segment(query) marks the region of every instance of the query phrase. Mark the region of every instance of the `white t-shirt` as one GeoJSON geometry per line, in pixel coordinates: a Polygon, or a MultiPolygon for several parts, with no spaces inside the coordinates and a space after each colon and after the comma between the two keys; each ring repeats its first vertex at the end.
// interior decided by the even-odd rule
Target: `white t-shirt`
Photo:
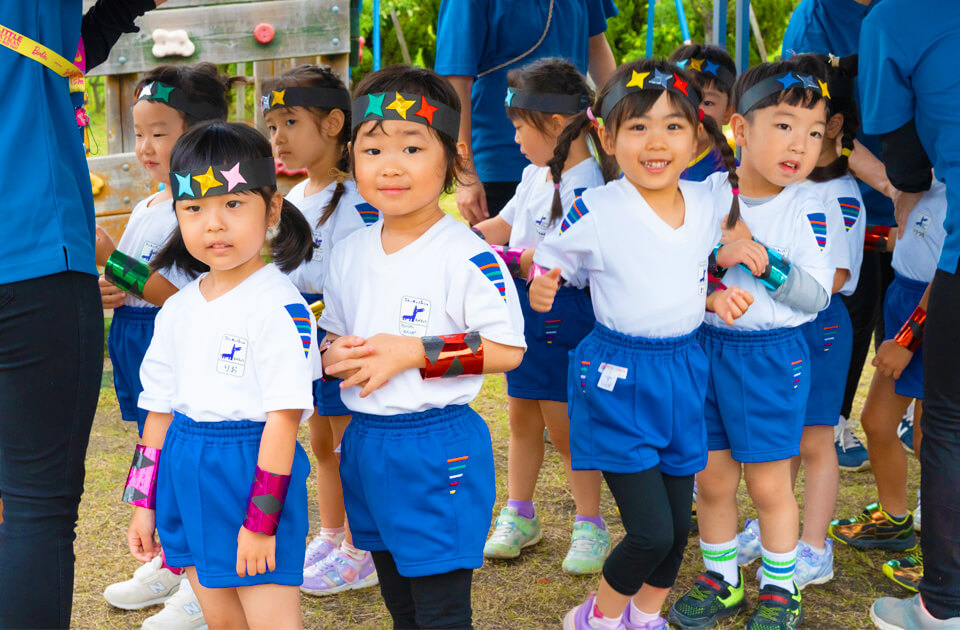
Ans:
{"type": "MultiPolygon", "coordinates": [[[[132,212],[122,236],[117,246],[118,250],[149,265],[156,254],[163,248],[178,225],[172,199],[157,203],[152,206],[147,205],[160,193],[155,193],[138,203],[132,212]]],[[[180,289],[191,281],[191,277],[177,267],[158,270],[163,277],[180,289]]],[[[124,301],[124,306],[143,307],[155,307],[155,305],[128,293],[124,301]]]]}
{"type": "Polygon", "coordinates": [[[306,197],[304,195],[309,179],[296,185],[285,198],[298,208],[307,220],[312,230],[314,245],[313,257],[289,274],[290,279],[301,293],[323,294],[323,284],[327,273],[329,253],[333,246],[355,230],[374,224],[379,218],[379,212],[359,195],[354,181],[344,181],[345,191],[332,215],[323,225],[319,225],[319,220],[336,187],[335,181],[321,191],[306,197]]]}
{"type": "Polygon", "coordinates": [[[863,246],[866,227],[866,214],[863,210],[863,203],[859,188],[854,177],[848,174],[826,182],[805,181],[801,185],[818,197],[825,207],[827,218],[828,239],[831,243],[832,262],[837,269],[846,269],[851,273],[839,292],[842,296],[853,295],[858,283],[863,255],[863,246]]]}
{"type": "MultiPolygon", "coordinates": [[[[354,334],[366,338],[379,333],[420,337],[475,332],[495,343],[524,348],[523,320],[515,287],[504,262],[465,225],[447,215],[412,243],[389,256],[384,252],[381,239],[382,223],[369,230],[358,231],[334,247],[324,295],[325,308],[319,324],[325,330],[339,336],[354,334]]],[[[381,415],[392,415],[468,403],[476,397],[484,380],[482,375],[423,380],[418,370],[412,369],[400,374],[366,398],[359,398],[359,386],[341,391],[344,404],[353,411],[381,415]]]]}
{"type": "MultiPolygon", "coordinates": [[[[548,232],[558,230],[563,217],[551,223],[549,219],[553,202],[555,189],[549,168],[536,166],[531,164],[524,169],[521,181],[517,187],[515,194],[498,215],[512,227],[508,246],[527,249],[537,247],[548,232]]],[[[560,187],[560,196],[562,207],[565,212],[586,189],[595,188],[604,184],[602,173],[598,164],[593,158],[587,158],[571,168],[562,176],[560,187]]]]}
{"type": "MultiPolygon", "coordinates": [[[[797,183],[785,188],[773,198],[763,203],[750,205],[740,200],[741,215],[756,240],[779,253],[793,265],[810,274],[827,292],[831,293],[835,269],[831,257],[831,243],[826,227],[826,211],[819,199],[797,183]]],[[[713,313],[707,313],[705,322],[716,327],[755,331],[798,326],[816,318],[817,313],[805,313],[772,298],[769,290],[745,268],[738,265],[727,270],[722,282],[728,286],[738,286],[752,294],[755,300],[745,314],[729,326],[713,313]]],[[[718,215],[723,216],[729,212],[732,194],[726,171],[712,174],[703,182],[713,190],[718,215]]]]}
{"type": "Polygon", "coordinates": [[[904,236],[895,243],[892,259],[892,266],[897,273],[907,278],[926,283],[932,282],[946,235],[943,225],[947,210],[946,189],[942,182],[934,180],[910,214],[905,225],[900,227],[904,236]]]}
{"type": "Polygon", "coordinates": [[[707,290],[707,260],[722,233],[710,190],[700,183],[685,181],[678,183],[685,202],[684,224],[676,229],[671,228],[653,211],[633,184],[622,177],[601,187],[587,190],[568,212],[557,232],[547,236],[534,255],[535,262],[547,268],[560,267],[563,278],[576,285],[583,269],[587,271],[596,318],[604,326],[625,334],[653,338],[668,338],[687,334],[699,327],[703,320],[707,290]]]}
{"type": "Polygon", "coordinates": [[[320,359],[317,347],[315,319],[300,294],[285,275],[272,264],[258,270],[229,292],[209,302],[200,293],[198,279],[167,300],[157,316],[154,335],[139,371],[144,389],[139,399],[139,408],[166,414],[177,410],[197,421],[267,420],[266,412],[289,409],[304,409],[301,421],[309,418],[313,409],[313,380],[320,377],[320,359]]]}

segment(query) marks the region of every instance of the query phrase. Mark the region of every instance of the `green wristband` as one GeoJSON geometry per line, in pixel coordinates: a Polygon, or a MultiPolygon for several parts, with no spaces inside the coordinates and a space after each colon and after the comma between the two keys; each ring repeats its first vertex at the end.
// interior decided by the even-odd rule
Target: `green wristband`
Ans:
{"type": "Polygon", "coordinates": [[[115,249],[108,259],[105,266],[104,275],[107,280],[119,288],[142,299],[144,287],[151,273],[149,267],[142,262],[115,249]]]}

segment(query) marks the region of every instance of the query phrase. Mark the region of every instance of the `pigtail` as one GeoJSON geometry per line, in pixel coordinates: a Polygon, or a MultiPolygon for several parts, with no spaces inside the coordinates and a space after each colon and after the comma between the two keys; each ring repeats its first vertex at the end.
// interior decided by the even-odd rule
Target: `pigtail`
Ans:
{"type": "Polygon", "coordinates": [[[336,176],[336,186],[330,200],[324,208],[322,214],[319,219],[318,225],[324,225],[333,214],[346,191],[345,180],[350,170],[350,155],[347,142],[341,143],[341,155],[335,168],[336,176]]]}
{"type": "Polygon", "coordinates": [[[726,225],[727,229],[733,229],[740,218],[739,193],[739,182],[737,174],[737,166],[734,153],[720,127],[718,123],[710,116],[702,115],[701,123],[710,136],[715,146],[719,149],[724,160],[729,182],[733,191],[733,196],[730,210],[728,214],[726,225]]]}
{"type": "Polygon", "coordinates": [[[196,278],[199,274],[209,272],[209,267],[195,258],[188,252],[178,225],[171,234],[167,242],[152,259],[149,264],[151,271],[157,271],[176,268],[192,279],[196,278]]]}
{"type": "Polygon", "coordinates": [[[290,202],[284,199],[282,203],[280,217],[277,228],[277,235],[272,239],[271,244],[273,261],[283,273],[290,273],[303,263],[311,259],[313,254],[313,247],[312,232],[306,219],[300,211],[290,202]]]}
{"type": "Polygon", "coordinates": [[[563,169],[569,155],[570,146],[581,134],[585,128],[591,123],[584,112],[571,117],[558,137],[553,156],[546,164],[550,171],[554,185],[554,193],[549,222],[553,223],[561,219],[565,209],[562,205],[560,190],[563,169]]]}

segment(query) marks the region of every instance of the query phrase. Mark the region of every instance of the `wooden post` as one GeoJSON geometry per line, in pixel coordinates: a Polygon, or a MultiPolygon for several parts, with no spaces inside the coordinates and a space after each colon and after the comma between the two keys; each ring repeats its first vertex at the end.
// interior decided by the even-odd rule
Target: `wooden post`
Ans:
{"type": "Polygon", "coordinates": [[[262,84],[263,78],[269,74],[269,66],[272,62],[266,61],[253,62],[254,98],[254,127],[262,130],[264,125],[262,110],[260,106],[262,93],[262,84]]]}
{"type": "Polygon", "coordinates": [[[405,64],[411,65],[411,58],[398,16],[395,9],[391,9],[390,14],[397,36],[401,49],[401,51],[405,64]]]}
{"type": "MultiPolygon", "coordinates": [[[[238,84],[235,88],[235,120],[239,122],[246,120],[245,106],[246,98],[246,84],[238,84]]],[[[247,63],[237,63],[237,76],[247,77],[247,63]]],[[[256,102],[255,107],[259,104],[256,102]]]]}

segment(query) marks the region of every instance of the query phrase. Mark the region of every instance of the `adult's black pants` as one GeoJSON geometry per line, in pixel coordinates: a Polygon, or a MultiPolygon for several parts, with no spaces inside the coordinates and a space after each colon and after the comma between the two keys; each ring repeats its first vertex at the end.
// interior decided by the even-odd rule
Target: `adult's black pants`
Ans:
{"type": "Polygon", "coordinates": [[[434,629],[467,630],[472,628],[471,588],[473,570],[461,569],[442,574],[410,578],[402,576],[398,570],[392,555],[389,551],[373,551],[372,555],[377,571],[382,596],[393,621],[395,630],[434,629]]]}
{"type": "Polygon", "coordinates": [[[103,365],[103,316],[96,276],[74,272],[63,273],[9,284],[0,284],[0,490],[3,500],[3,522],[0,526],[0,628],[66,628],[70,626],[74,572],[73,540],[84,479],[84,457],[97,404],[103,365]]]}
{"type": "Polygon", "coordinates": [[[503,208],[515,194],[519,182],[513,181],[508,182],[484,182],[483,185],[486,198],[489,215],[491,218],[498,215],[503,208]]]}

